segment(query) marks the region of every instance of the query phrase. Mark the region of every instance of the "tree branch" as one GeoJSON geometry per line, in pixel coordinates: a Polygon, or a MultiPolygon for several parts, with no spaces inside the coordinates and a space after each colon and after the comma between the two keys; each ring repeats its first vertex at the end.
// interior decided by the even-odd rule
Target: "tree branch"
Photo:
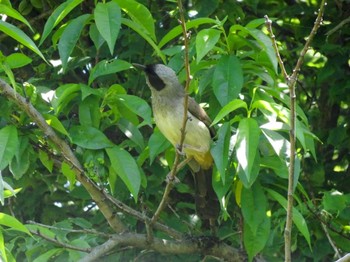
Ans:
{"type": "Polygon", "coordinates": [[[50,242],[55,244],[56,245],[69,249],[79,251],[88,253],[91,252],[91,248],[82,248],[68,244],[62,242],[55,238],[53,238],[46,236],[39,231],[39,230],[36,231],[32,230],[28,230],[34,235],[39,236],[39,237],[44,239],[50,242]]]}
{"type": "Polygon", "coordinates": [[[86,176],[85,176],[83,168],[67,143],[59,137],[51,127],[47,123],[41,114],[34,108],[32,104],[19,94],[12,89],[6,82],[0,79],[0,93],[12,101],[31,118],[33,122],[35,122],[48,139],[50,139],[60,151],[65,161],[70,164],[72,169],[75,171],[77,180],[84,186],[98,206],[104,216],[115,232],[122,232],[126,230],[125,226],[115,214],[113,209],[105,199],[103,191],[86,176]]]}
{"type": "Polygon", "coordinates": [[[166,240],[158,238],[155,238],[152,243],[148,242],[144,234],[128,233],[122,233],[114,236],[103,244],[92,249],[90,253],[83,258],[80,262],[84,262],[95,261],[117,246],[119,247],[130,246],[142,249],[154,250],[160,253],[175,254],[187,254],[200,253],[204,255],[208,255],[222,258],[226,261],[244,261],[245,257],[237,250],[221,242],[217,242],[211,238],[206,237],[190,238],[184,239],[181,241],[166,240]]]}
{"type": "Polygon", "coordinates": [[[317,18],[305,44],[298,58],[295,68],[294,68],[291,76],[288,75],[286,71],[282,60],[277,48],[275,37],[272,31],[271,22],[267,15],[265,15],[266,25],[268,29],[277,58],[283,74],[289,88],[290,98],[290,150],[289,173],[288,177],[287,210],[286,224],[284,233],[285,241],[285,261],[290,262],[291,260],[291,237],[293,210],[293,193],[294,183],[295,161],[296,147],[295,149],[296,137],[296,99],[295,86],[300,68],[303,62],[304,57],[317,31],[321,24],[324,11],[325,4],[325,0],[322,0],[318,14],[317,18]]]}

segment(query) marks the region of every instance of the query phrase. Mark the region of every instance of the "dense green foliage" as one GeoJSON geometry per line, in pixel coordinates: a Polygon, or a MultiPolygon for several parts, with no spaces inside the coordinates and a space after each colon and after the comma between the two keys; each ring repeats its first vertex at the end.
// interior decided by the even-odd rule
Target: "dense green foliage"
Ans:
{"type": "MultiPolygon", "coordinates": [[[[141,73],[130,64],[166,63],[178,73],[181,82],[185,81],[183,38],[175,1],[116,0],[105,2],[74,0],[62,2],[51,0],[0,1],[0,62],[0,77],[33,104],[59,136],[68,143],[83,166],[85,172],[96,184],[127,205],[149,216],[154,213],[162,197],[166,176],[173,164],[175,151],[153,124],[150,102],[150,92],[141,73]]],[[[191,74],[190,95],[203,104],[217,131],[211,151],[215,161],[213,184],[222,206],[217,236],[231,246],[243,249],[251,261],[257,254],[268,261],[281,261],[284,255],[283,233],[285,224],[289,158],[289,102],[288,89],[278,67],[278,62],[264,23],[266,14],[274,21],[273,28],[282,58],[288,71],[293,69],[307,37],[313,27],[320,0],[290,0],[244,1],[194,0],[184,3],[190,42],[189,47],[191,74]]],[[[295,261],[329,261],[335,258],[334,244],[341,254],[350,252],[350,195],[349,191],[350,167],[350,113],[349,27],[350,3],[346,0],[328,2],[321,27],[305,57],[297,85],[296,164],[295,202],[292,251],[295,261]]],[[[26,113],[0,92],[0,257],[5,261],[76,261],[86,254],[58,244],[62,243],[83,248],[95,247],[109,239],[104,234],[114,233],[87,191],[77,179],[75,172],[60,151],[26,113]],[[57,241],[53,243],[43,239],[43,235],[57,241]],[[30,221],[47,225],[51,227],[35,224],[30,221]]],[[[192,177],[186,167],[177,174],[181,182],[171,191],[169,207],[162,212],[160,220],[166,225],[188,235],[210,235],[209,228],[195,217],[192,177]]],[[[166,258],[175,261],[185,260],[183,256],[162,254],[134,249],[116,249],[106,255],[106,261],[155,261],[166,258]]],[[[131,232],[146,233],[145,224],[119,210],[117,214],[131,232]]],[[[186,261],[199,261],[200,254],[186,255],[186,261]]],[[[154,236],[169,239],[167,234],[155,230],[154,236]]]]}

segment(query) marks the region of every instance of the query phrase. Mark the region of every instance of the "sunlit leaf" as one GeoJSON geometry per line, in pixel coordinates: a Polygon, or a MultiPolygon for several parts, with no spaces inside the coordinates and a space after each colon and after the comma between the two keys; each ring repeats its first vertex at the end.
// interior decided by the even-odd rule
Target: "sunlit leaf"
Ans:
{"type": "Polygon", "coordinates": [[[230,113],[240,108],[244,108],[247,112],[247,103],[239,99],[234,99],[236,100],[233,100],[223,107],[216,116],[211,125],[213,125],[212,126],[216,124],[222,119],[230,113]]]}
{"type": "Polygon", "coordinates": [[[236,153],[237,158],[239,163],[246,175],[249,181],[249,179],[253,166],[254,160],[258,151],[259,138],[260,134],[260,129],[255,119],[251,118],[245,118],[240,121],[237,132],[236,153]]]}
{"type": "Polygon", "coordinates": [[[234,55],[225,55],[220,58],[217,64],[214,72],[212,84],[214,93],[217,99],[222,106],[224,106],[234,99],[236,99],[241,90],[243,86],[243,74],[240,63],[239,59],[234,55]]]}
{"type": "Polygon", "coordinates": [[[29,235],[31,235],[27,228],[19,221],[14,217],[6,214],[4,213],[0,213],[0,225],[3,225],[11,228],[18,231],[23,232],[29,235]]]}
{"type": "Polygon", "coordinates": [[[196,39],[196,45],[197,59],[197,63],[214,47],[220,38],[221,31],[214,29],[203,29],[197,34],[196,39]]]}

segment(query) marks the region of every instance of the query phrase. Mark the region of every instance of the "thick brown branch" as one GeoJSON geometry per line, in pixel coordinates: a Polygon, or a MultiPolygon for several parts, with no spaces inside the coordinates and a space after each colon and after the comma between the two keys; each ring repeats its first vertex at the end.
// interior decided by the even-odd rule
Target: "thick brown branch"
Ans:
{"type": "Polygon", "coordinates": [[[133,233],[124,233],[119,235],[115,235],[109,240],[102,245],[94,248],[91,250],[90,254],[86,255],[80,262],[96,261],[99,258],[117,246],[120,247],[130,246],[142,249],[149,249],[154,250],[160,253],[177,254],[190,254],[199,253],[205,255],[209,255],[223,259],[226,261],[244,261],[245,257],[237,250],[223,243],[217,242],[210,238],[204,237],[184,239],[180,241],[166,240],[157,238],[151,243],[148,242],[145,235],[133,233]]]}

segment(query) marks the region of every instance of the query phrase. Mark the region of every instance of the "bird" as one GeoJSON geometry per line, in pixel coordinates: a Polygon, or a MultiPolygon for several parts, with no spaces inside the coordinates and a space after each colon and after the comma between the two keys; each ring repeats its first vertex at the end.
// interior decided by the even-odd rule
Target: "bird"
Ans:
{"type": "MultiPolygon", "coordinates": [[[[209,221],[210,227],[214,227],[220,211],[220,205],[216,194],[212,185],[212,178],[213,158],[210,151],[210,147],[212,138],[215,134],[215,130],[211,125],[212,121],[204,110],[192,97],[188,97],[188,102],[187,121],[185,131],[185,138],[183,143],[182,152],[187,158],[191,158],[188,163],[194,177],[195,193],[195,200],[196,212],[200,219],[209,221]]],[[[184,111],[184,101],[186,94],[184,87],[180,83],[178,77],[173,69],[163,64],[156,64],[144,65],[133,63],[133,66],[144,71],[146,78],[146,82],[151,91],[152,110],[155,122],[160,131],[171,143],[177,150],[181,139],[181,132],[183,123],[184,111]]]]}

